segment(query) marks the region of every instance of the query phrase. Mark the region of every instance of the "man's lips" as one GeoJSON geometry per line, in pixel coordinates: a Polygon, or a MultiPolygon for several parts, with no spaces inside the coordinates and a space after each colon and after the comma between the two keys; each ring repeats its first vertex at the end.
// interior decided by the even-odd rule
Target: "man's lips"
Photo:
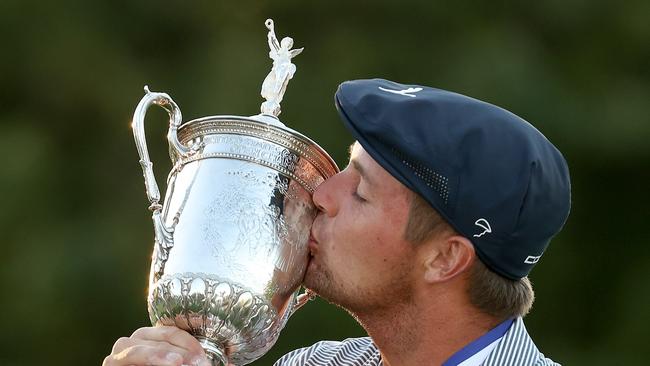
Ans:
{"type": "Polygon", "coordinates": [[[318,242],[314,237],[313,232],[310,232],[308,247],[310,252],[310,256],[314,256],[317,253],[318,249],[318,242]]]}

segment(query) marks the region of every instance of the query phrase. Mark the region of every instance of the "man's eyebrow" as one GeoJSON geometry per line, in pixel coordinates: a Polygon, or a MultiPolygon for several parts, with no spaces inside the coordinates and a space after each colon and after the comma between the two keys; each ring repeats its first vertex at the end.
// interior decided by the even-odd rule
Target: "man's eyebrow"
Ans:
{"type": "Polygon", "coordinates": [[[362,178],[364,180],[370,185],[374,185],[372,180],[367,173],[362,165],[356,160],[353,159],[349,161],[357,171],[358,171],[362,178]]]}

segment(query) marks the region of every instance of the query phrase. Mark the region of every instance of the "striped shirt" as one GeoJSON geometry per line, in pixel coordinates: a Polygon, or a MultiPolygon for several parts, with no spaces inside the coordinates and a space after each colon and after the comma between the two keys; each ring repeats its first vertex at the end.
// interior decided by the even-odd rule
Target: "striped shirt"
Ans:
{"type": "MultiPolygon", "coordinates": [[[[277,361],[273,366],[383,366],[380,352],[369,337],[347,339],[341,342],[327,341],[321,341],[309,347],[298,349],[287,354],[277,361]]],[[[553,366],[558,364],[547,358],[539,351],[528,334],[521,318],[517,318],[485,359],[481,366],[553,366]]]]}

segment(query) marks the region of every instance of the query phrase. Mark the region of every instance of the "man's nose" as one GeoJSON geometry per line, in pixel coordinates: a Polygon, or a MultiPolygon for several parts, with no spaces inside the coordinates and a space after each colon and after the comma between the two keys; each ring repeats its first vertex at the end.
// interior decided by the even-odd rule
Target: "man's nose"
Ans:
{"type": "Polygon", "coordinates": [[[314,192],[312,199],[315,205],[318,210],[324,213],[328,216],[332,216],[336,215],[337,207],[336,201],[336,197],[335,182],[338,177],[338,173],[325,181],[318,186],[314,192]]]}

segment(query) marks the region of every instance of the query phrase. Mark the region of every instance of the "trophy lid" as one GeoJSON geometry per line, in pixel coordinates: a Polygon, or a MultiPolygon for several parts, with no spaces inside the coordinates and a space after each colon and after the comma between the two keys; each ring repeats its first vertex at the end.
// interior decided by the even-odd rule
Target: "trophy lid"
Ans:
{"type": "MultiPolygon", "coordinates": [[[[212,142],[206,136],[221,135],[230,135],[251,137],[265,141],[284,148],[309,162],[324,180],[339,172],[337,164],[323,148],[306,136],[286,126],[276,118],[268,115],[261,114],[249,117],[227,115],[207,116],[187,122],[178,129],[178,138],[180,143],[197,152],[197,156],[192,156],[188,159],[178,156],[171,156],[175,163],[180,157],[181,164],[201,158],[201,150],[212,142]]],[[[312,186],[306,188],[312,192],[316,188],[312,186]]]]}

